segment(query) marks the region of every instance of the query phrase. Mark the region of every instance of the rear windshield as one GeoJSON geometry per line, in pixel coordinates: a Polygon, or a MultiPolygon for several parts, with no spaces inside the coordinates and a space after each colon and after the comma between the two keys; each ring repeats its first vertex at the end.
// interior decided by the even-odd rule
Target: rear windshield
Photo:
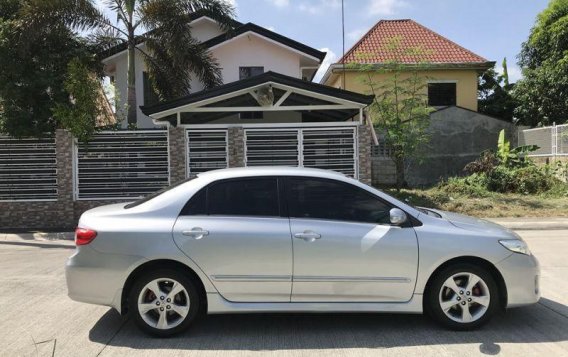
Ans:
{"type": "Polygon", "coordinates": [[[194,179],[194,177],[192,177],[179,182],[173,185],[165,187],[136,201],[130,203],[124,206],[125,209],[133,208],[151,200],[152,199],[168,191],[185,183],[194,179]]]}

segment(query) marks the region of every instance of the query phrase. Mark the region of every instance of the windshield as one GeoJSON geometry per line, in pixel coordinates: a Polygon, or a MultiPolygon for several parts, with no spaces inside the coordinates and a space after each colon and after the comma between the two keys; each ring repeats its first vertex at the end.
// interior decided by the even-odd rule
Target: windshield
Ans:
{"type": "Polygon", "coordinates": [[[430,216],[433,216],[437,218],[441,218],[442,216],[438,213],[429,209],[421,207],[415,207],[413,206],[415,209],[430,216]]]}
{"type": "Polygon", "coordinates": [[[165,187],[140,199],[136,201],[130,203],[124,206],[125,209],[133,208],[151,200],[152,199],[168,191],[185,183],[194,179],[196,177],[192,177],[187,179],[186,179],[179,182],[173,185],[165,187]]]}

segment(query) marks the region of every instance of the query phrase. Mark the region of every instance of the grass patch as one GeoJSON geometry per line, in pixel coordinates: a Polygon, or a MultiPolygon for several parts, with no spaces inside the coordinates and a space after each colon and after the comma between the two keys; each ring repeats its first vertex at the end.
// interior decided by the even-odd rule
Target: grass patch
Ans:
{"type": "Polygon", "coordinates": [[[427,207],[479,217],[568,217],[568,184],[561,184],[557,185],[545,193],[529,195],[522,194],[490,192],[478,187],[469,188],[465,190],[461,187],[456,188],[449,181],[448,183],[431,189],[417,189],[397,191],[393,189],[386,189],[385,192],[401,200],[408,202],[413,205],[427,207]]]}

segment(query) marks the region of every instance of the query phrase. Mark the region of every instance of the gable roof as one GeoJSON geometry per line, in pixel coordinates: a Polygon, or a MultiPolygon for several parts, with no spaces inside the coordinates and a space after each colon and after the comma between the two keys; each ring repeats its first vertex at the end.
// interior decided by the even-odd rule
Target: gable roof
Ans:
{"type": "MultiPolygon", "coordinates": [[[[105,59],[127,50],[129,44],[125,41],[106,50],[98,54],[100,58],[105,59]]],[[[202,10],[198,10],[190,15],[189,19],[191,23],[201,19],[206,18],[213,20],[202,10]]],[[[135,41],[136,45],[143,43],[145,39],[144,34],[135,37],[135,41]]],[[[237,28],[243,25],[240,21],[232,20],[233,27],[237,28]]]]}
{"type": "Polygon", "coordinates": [[[296,50],[302,53],[313,57],[322,62],[326,55],[326,53],[313,48],[294,40],[279,34],[257,25],[249,22],[225,34],[222,34],[203,43],[204,46],[211,48],[250,32],[255,33],[261,36],[296,50]]]}
{"type": "MultiPolygon", "coordinates": [[[[402,49],[420,47],[424,49],[424,61],[437,64],[473,64],[488,63],[486,59],[468,50],[439,34],[410,19],[401,19],[399,20],[381,20],[374,26],[340,59],[338,63],[382,63],[396,59],[393,53],[386,48],[388,41],[394,37],[400,37],[402,49]]],[[[409,64],[416,63],[416,56],[403,56],[400,60],[404,63],[409,64]]]]}
{"type": "MultiPolygon", "coordinates": [[[[234,20],[234,29],[204,42],[202,45],[208,48],[213,48],[223,43],[250,32],[256,33],[261,36],[307,55],[315,58],[321,63],[325,57],[326,53],[313,48],[294,40],[252,23],[243,24],[234,20]]],[[[124,42],[99,54],[100,58],[105,59],[127,50],[128,44],[124,42]]],[[[191,19],[192,22],[196,21],[207,16],[199,12],[195,12],[191,19]]],[[[144,42],[144,35],[136,36],[136,45],[140,44],[144,42]]]]}
{"type": "Polygon", "coordinates": [[[255,87],[267,83],[274,83],[296,88],[344,100],[362,105],[363,107],[371,104],[374,99],[374,95],[367,95],[343,90],[324,85],[269,71],[262,74],[245,79],[225,84],[212,89],[196,92],[180,98],[150,106],[141,106],[140,108],[143,113],[148,116],[185,106],[245,89],[255,87]]]}

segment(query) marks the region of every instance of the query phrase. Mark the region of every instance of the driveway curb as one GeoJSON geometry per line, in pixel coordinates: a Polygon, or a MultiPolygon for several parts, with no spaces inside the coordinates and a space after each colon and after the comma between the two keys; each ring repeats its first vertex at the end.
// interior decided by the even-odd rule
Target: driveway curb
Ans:
{"type": "Polygon", "coordinates": [[[486,220],[496,223],[510,229],[517,230],[568,230],[568,218],[486,218],[486,220]]]}

